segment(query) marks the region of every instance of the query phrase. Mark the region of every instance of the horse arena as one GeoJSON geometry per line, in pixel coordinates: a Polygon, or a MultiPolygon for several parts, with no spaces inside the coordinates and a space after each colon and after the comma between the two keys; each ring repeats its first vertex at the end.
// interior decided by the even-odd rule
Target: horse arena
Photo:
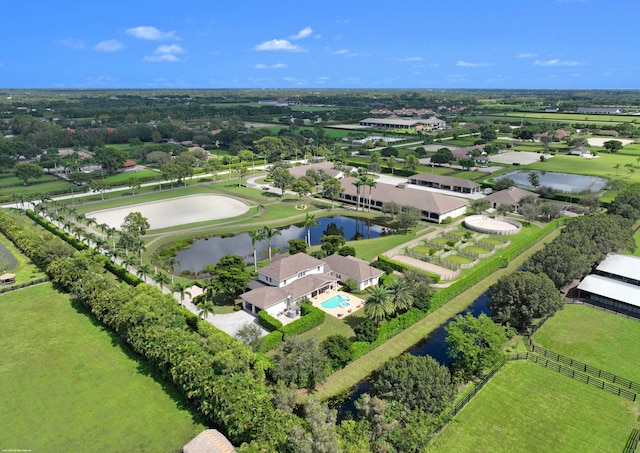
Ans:
{"type": "Polygon", "coordinates": [[[231,197],[208,194],[200,194],[137,204],[123,207],[101,210],[88,213],[87,217],[94,217],[99,225],[104,223],[113,228],[119,228],[128,214],[132,212],[139,212],[149,220],[151,230],[171,227],[200,222],[235,217],[246,213],[250,207],[245,202],[231,197]]]}

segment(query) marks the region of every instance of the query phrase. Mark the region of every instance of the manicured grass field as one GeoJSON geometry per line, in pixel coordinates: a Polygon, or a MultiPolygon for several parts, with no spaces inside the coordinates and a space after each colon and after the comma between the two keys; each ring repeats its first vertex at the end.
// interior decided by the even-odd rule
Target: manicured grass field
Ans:
{"type": "Polygon", "coordinates": [[[474,260],[471,258],[466,257],[461,255],[458,255],[454,253],[454,254],[446,256],[444,260],[452,263],[461,264],[468,264],[473,262],[474,260]]]}
{"type": "Polygon", "coordinates": [[[576,174],[598,176],[613,179],[618,179],[625,183],[631,183],[640,182],[640,172],[635,171],[634,173],[627,177],[626,164],[637,165],[637,158],[632,156],[600,153],[597,158],[592,159],[588,159],[572,156],[558,155],[544,162],[539,162],[526,166],[527,169],[534,169],[547,171],[562,172],[576,174]],[[621,166],[616,170],[615,166],[619,164],[621,166]]]}
{"type": "Polygon", "coordinates": [[[0,295],[0,316],[1,334],[0,389],[0,443],[2,448],[20,449],[36,452],[126,452],[164,452],[177,451],[204,428],[184,406],[180,397],[172,388],[154,378],[153,370],[120,345],[117,337],[95,323],[83,308],[45,284],[0,295]]]}
{"type": "Polygon", "coordinates": [[[640,342],[640,321],[624,317],[588,306],[580,305],[567,305],[550,319],[543,326],[533,337],[534,343],[545,348],[633,381],[640,383],[640,350],[638,346],[640,342]]]}
{"type": "Polygon", "coordinates": [[[429,444],[428,451],[437,453],[452,452],[533,452],[613,452],[622,451],[632,429],[638,429],[640,424],[637,420],[640,408],[637,404],[574,380],[536,364],[520,361],[508,363],[440,433],[429,444]]]}
{"type": "Polygon", "coordinates": [[[479,254],[479,255],[488,253],[492,250],[476,246],[468,246],[463,249],[463,250],[467,252],[472,253],[479,254]]]}

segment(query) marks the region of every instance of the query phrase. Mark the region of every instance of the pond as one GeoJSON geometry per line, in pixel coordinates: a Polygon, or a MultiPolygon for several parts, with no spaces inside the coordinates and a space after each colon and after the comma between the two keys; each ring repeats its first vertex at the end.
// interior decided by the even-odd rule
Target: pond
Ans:
{"type": "MultiPolygon", "coordinates": [[[[188,249],[178,252],[176,257],[179,262],[174,269],[177,274],[185,270],[199,272],[206,264],[214,264],[224,255],[233,254],[242,256],[248,264],[253,263],[253,245],[247,232],[227,237],[219,236],[196,240],[188,249]]],[[[395,231],[383,225],[375,223],[369,219],[337,216],[318,218],[319,226],[310,229],[311,245],[319,245],[321,236],[332,234],[342,234],[347,241],[374,238],[394,233],[395,231]]],[[[280,234],[272,238],[272,249],[287,250],[291,239],[306,239],[306,230],[302,224],[297,224],[284,228],[279,228],[280,234]]],[[[268,257],[268,239],[257,242],[257,256],[259,260],[268,257]]]]}
{"type": "MultiPolygon", "coordinates": [[[[441,325],[422,340],[409,349],[408,353],[418,356],[430,355],[440,363],[447,366],[451,365],[452,361],[447,352],[448,348],[448,344],[446,341],[446,326],[456,317],[454,316],[441,325]]],[[[338,411],[338,416],[341,420],[346,417],[348,413],[356,413],[355,403],[361,395],[367,392],[372,388],[368,381],[363,381],[355,386],[349,399],[343,402],[340,406],[336,407],[338,411]]],[[[476,317],[483,313],[489,315],[489,311],[487,305],[490,299],[485,292],[469,306],[458,314],[470,313],[476,317]]]]}
{"type": "Polygon", "coordinates": [[[549,187],[553,188],[556,192],[565,193],[579,193],[585,191],[597,192],[603,189],[606,185],[608,181],[606,179],[598,177],[572,174],[551,172],[516,170],[496,178],[498,180],[504,178],[511,178],[517,186],[522,188],[533,189],[533,187],[529,182],[529,174],[533,173],[537,174],[541,186],[549,187]]]}

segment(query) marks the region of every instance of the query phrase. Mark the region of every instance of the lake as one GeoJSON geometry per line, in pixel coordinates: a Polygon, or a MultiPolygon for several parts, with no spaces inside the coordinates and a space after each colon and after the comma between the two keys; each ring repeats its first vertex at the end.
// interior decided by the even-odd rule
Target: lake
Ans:
{"type": "Polygon", "coordinates": [[[517,186],[522,188],[533,189],[533,187],[529,182],[528,178],[530,173],[536,173],[539,179],[540,185],[553,188],[556,192],[565,193],[579,193],[588,190],[592,192],[597,192],[603,189],[606,185],[608,181],[606,179],[598,177],[572,174],[552,172],[517,170],[508,173],[495,179],[509,178],[513,180],[517,186]]]}
{"type": "MultiPolygon", "coordinates": [[[[218,236],[197,240],[187,249],[178,252],[176,257],[180,264],[175,265],[174,272],[179,273],[186,270],[198,273],[206,264],[214,264],[224,255],[233,254],[242,256],[248,264],[253,263],[253,246],[248,233],[241,233],[236,235],[226,237],[218,236]]],[[[310,229],[311,245],[319,245],[321,236],[328,234],[342,234],[347,241],[375,238],[393,233],[396,231],[368,219],[340,216],[318,218],[319,226],[310,229]]],[[[281,252],[288,249],[288,241],[292,239],[305,239],[306,233],[303,224],[295,224],[284,228],[279,228],[280,234],[272,238],[272,249],[279,248],[281,252]]],[[[268,240],[257,241],[257,254],[258,260],[268,257],[268,240]]]]}

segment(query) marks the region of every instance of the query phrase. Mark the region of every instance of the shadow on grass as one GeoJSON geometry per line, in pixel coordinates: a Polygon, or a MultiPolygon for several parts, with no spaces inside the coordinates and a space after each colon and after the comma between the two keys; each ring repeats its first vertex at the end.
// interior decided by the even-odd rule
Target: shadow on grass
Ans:
{"type": "Polygon", "coordinates": [[[211,422],[198,412],[197,408],[193,404],[189,404],[184,394],[164,377],[160,371],[156,369],[148,362],[131,348],[127,343],[112,330],[100,322],[90,310],[76,298],[71,298],[71,305],[78,313],[86,316],[93,325],[110,336],[112,345],[117,346],[131,361],[135,362],[138,373],[153,379],[158,383],[175,404],[177,409],[184,411],[188,411],[191,415],[191,419],[194,424],[201,424],[206,426],[210,426],[211,422]]]}

